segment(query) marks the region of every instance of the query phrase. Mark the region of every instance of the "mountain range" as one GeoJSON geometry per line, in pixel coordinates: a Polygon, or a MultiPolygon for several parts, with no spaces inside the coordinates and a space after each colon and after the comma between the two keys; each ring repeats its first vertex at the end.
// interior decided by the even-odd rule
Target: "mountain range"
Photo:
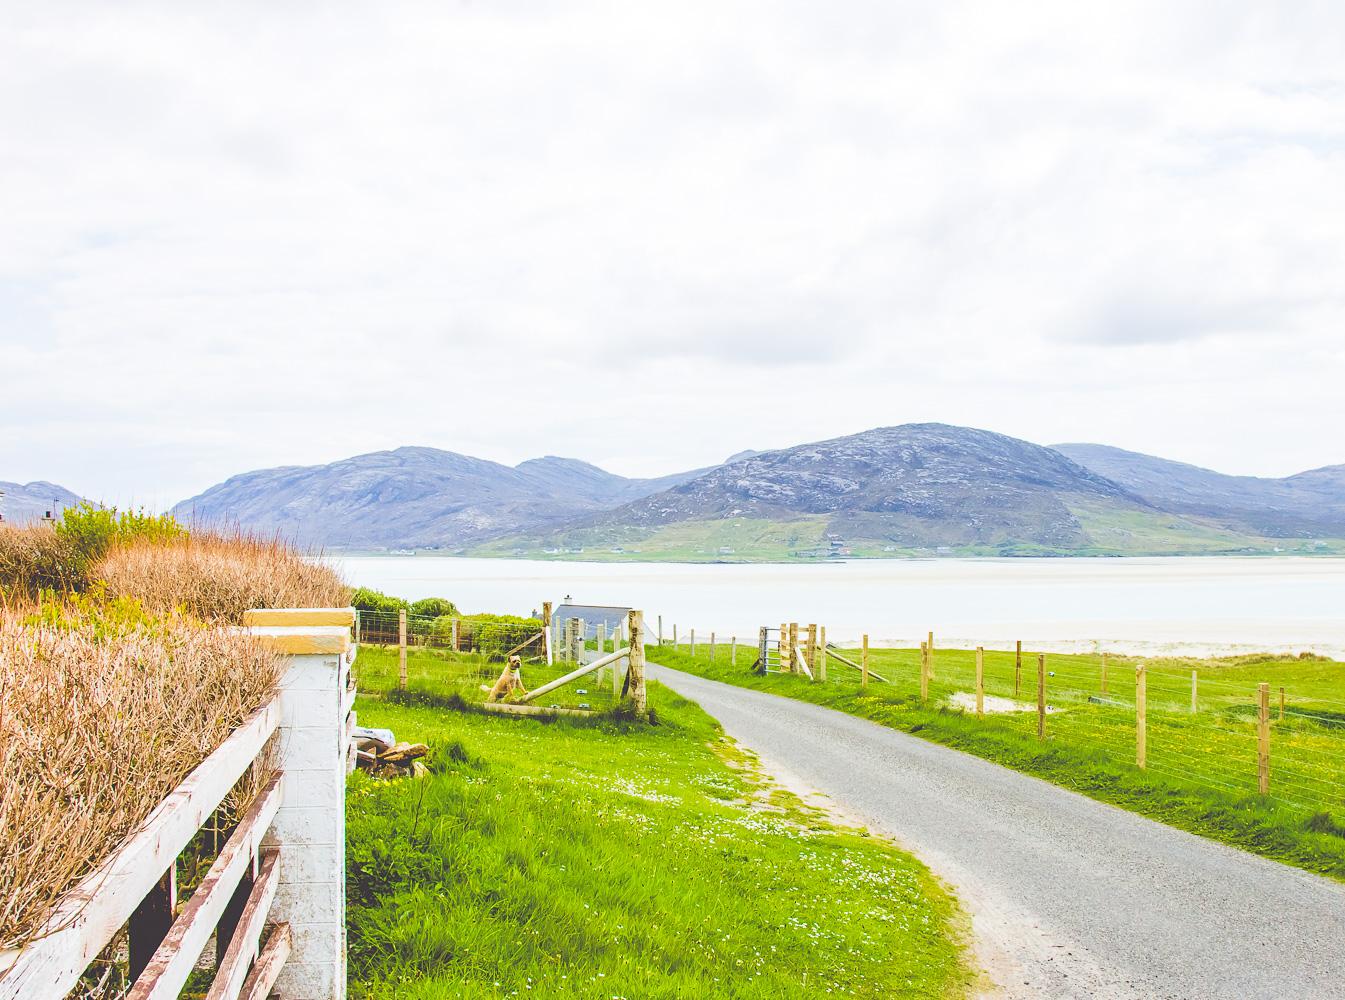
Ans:
{"type": "Polygon", "coordinates": [[[577,460],[551,456],[529,460],[514,467],[428,447],[405,447],[358,456],[321,466],[275,468],[240,474],[175,507],[172,513],[189,522],[233,526],[284,536],[304,545],[332,548],[454,548],[522,530],[539,530],[671,488],[706,471],[698,470],[656,479],[626,479],[577,460]]]}
{"type": "Polygon", "coordinates": [[[197,523],[241,526],[333,550],[429,549],[457,554],[667,560],[814,558],[836,556],[1092,554],[1165,554],[1345,551],[1345,466],[1329,467],[1282,479],[1238,477],[1092,443],[1040,446],[993,432],[938,424],[907,424],[774,451],[738,453],[719,465],[655,479],[627,479],[574,459],[547,456],[510,466],[427,447],[404,447],[317,466],[276,468],[237,475],[174,508],[175,515],[197,523]]]}

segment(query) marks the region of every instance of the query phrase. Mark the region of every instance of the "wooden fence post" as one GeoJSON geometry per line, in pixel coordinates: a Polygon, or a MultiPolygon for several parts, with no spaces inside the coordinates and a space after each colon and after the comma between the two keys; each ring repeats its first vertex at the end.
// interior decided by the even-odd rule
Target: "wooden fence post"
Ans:
{"type": "Polygon", "coordinates": [[[1046,681],[1045,654],[1039,652],[1038,657],[1037,708],[1037,735],[1039,740],[1045,740],[1046,702],[1046,696],[1045,685],[1046,681]]]}
{"type": "Polygon", "coordinates": [[[544,627],[549,628],[552,623],[552,612],[553,606],[551,601],[545,601],[542,605],[542,622],[544,627]]]}
{"type": "Polygon", "coordinates": [[[1282,685],[1279,689],[1279,720],[1283,721],[1285,714],[1285,706],[1286,702],[1285,695],[1285,689],[1282,685]]]}
{"type": "Polygon", "coordinates": [[[983,717],[984,707],[984,647],[977,647],[975,657],[976,680],[975,678],[976,710],[978,718],[983,717]]]}
{"type": "Polygon", "coordinates": [[[1258,790],[1261,795],[1268,795],[1270,778],[1270,741],[1269,718],[1269,684],[1263,682],[1258,685],[1258,790]]]}
{"type": "Polygon", "coordinates": [[[459,624],[459,619],[455,618],[451,622],[451,640],[452,648],[455,653],[459,650],[459,641],[460,637],[459,624]]]}
{"type": "Polygon", "coordinates": [[[730,663],[731,667],[736,666],[736,635],[731,636],[730,653],[730,663]]]}
{"type": "Polygon", "coordinates": [[[645,681],[644,630],[642,612],[635,610],[628,612],[629,662],[628,674],[630,681],[630,691],[636,716],[643,718],[647,713],[647,697],[645,681]]]}
{"type": "MultiPolygon", "coordinates": [[[[283,861],[269,920],[290,923],[295,948],[281,971],[274,990],[283,997],[337,1000],[346,996],[345,793],[348,763],[352,749],[348,736],[355,690],[350,676],[354,653],[349,644],[349,626],[324,625],[311,627],[312,636],[278,635],[290,652],[280,688],[282,721],[276,738],[278,764],[285,794],[262,846],[279,848],[283,861]],[[293,652],[302,640],[312,644],[301,653],[293,652]]],[[[295,611],[295,624],[306,625],[313,611],[295,611]]],[[[253,628],[254,634],[265,634],[269,629],[253,628]]]]}
{"type": "Polygon", "coordinates": [[[920,674],[920,695],[922,703],[928,701],[929,671],[929,665],[928,644],[921,642],[921,649],[920,674]]]}
{"type": "Polygon", "coordinates": [[[663,644],[663,628],[662,617],[661,614],[657,616],[657,644],[661,647],[663,644]]]}
{"type": "Polygon", "coordinates": [[[398,685],[400,690],[406,690],[408,681],[407,658],[407,614],[406,609],[399,609],[399,680],[398,685]]]}
{"type": "Polygon", "coordinates": [[[769,649],[768,626],[760,626],[758,636],[758,661],[759,671],[762,676],[766,675],[768,671],[768,655],[769,649]]]}
{"type": "Polygon", "coordinates": [[[869,637],[867,633],[862,636],[861,655],[861,687],[867,689],[869,678],[869,637]]]}
{"type": "Polygon", "coordinates": [[[1198,710],[1198,670],[1192,669],[1191,677],[1190,710],[1191,714],[1197,714],[1198,710]]]}
{"type": "Polygon", "coordinates": [[[790,669],[790,673],[801,673],[797,662],[798,654],[798,638],[799,628],[798,623],[791,623],[788,639],[788,648],[790,669]]]}
{"type": "Polygon", "coordinates": [[[693,627],[689,632],[689,653],[692,658],[695,658],[696,638],[695,630],[693,627]]]}
{"type": "Polygon", "coordinates": [[[1147,673],[1144,663],[1140,662],[1136,668],[1136,762],[1138,768],[1145,769],[1147,765],[1147,673]]]}
{"type": "Polygon", "coordinates": [[[817,655],[817,646],[818,626],[814,624],[809,624],[806,629],[806,635],[804,649],[804,659],[816,678],[818,670],[817,655]]]}
{"type": "Polygon", "coordinates": [[[788,634],[788,623],[782,623],[780,627],[780,634],[778,646],[778,668],[780,672],[788,672],[787,656],[788,634]]]}
{"type": "Polygon", "coordinates": [[[931,679],[935,679],[935,653],[934,634],[932,630],[928,633],[927,646],[927,656],[928,664],[927,668],[928,674],[931,679]]]}
{"type": "Polygon", "coordinates": [[[676,623],[673,623],[672,630],[672,643],[675,651],[678,645],[678,628],[676,623]]]}
{"type": "MultiPolygon", "coordinates": [[[[600,659],[606,655],[607,629],[606,622],[604,621],[597,624],[595,629],[597,644],[597,654],[600,659]]],[[[609,668],[601,668],[598,673],[595,683],[595,687],[601,687],[603,679],[603,671],[609,668]]],[[[610,668],[615,673],[617,668],[615,663],[610,668]]]]}
{"type": "Polygon", "coordinates": [[[710,635],[709,654],[709,663],[713,666],[714,661],[716,642],[716,634],[713,630],[710,635]]]}
{"type": "Polygon", "coordinates": [[[1015,662],[1014,685],[1014,699],[1020,698],[1021,684],[1022,652],[1022,641],[1017,639],[1016,643],[1015,662]]]}
{"type": "Polygon", "coordinates": [[[1101,655],[1101,670],[1100,691],[1105,694],[1108,690],[1108,653],[1104,652],[1101,655]]]}
{"type": "Polygon", "coordinates": [[[819,626],[817,654],[818,660],[818,666],[816,672],[818,681],[824,683],[827,679],[827,672],[826,631],[825,626],[819,626]]]}

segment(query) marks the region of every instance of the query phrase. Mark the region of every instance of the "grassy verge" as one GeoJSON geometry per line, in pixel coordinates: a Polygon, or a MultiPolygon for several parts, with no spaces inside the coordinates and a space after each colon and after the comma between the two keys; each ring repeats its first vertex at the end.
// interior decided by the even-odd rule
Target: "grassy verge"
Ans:
{"type": "MultiPolygon", "coordinates": [[[[356,666],[362,693],[358,704],[361,724],[391,727],[399,738],[428,742],[433,749],[431,777],[384,782],[354,776],[348,796],[348,914],[352,991],[355,997],[803,997],[829,993],[862,997],[962,995],[969,979],[956,939],[956,905],[918,862],[875,839],[833,826],[791,796],[763,784],[706,714],[656,684],[649,694],[659,724],[635,725],[608,718],[550,721],[503,718],[450,708],[479,699],[479,677],[499,669],[464,658],[414,651],[409,658],[410,697],[395,696],[396,652],[362,647],[356,666]]],[[[533,687],[558,671],[525,666],[524,679],[533,687]]],[[[583,701],[603,704],[590,687],[583,701]]]]}
{"type": "Polygon", "coordinates": [[[713,664],[703,648],[693,660],[686,647],[649,649],[651,660],[714,679],[825,705],[971,753],[1182,828],[1340,879],[1345,879],[1345,680],[1339,662],[1251,656],[1207,661],[1146,660],[1148,705],[1146,770],[1136,767],[1135,660],[1110,657],[1107,691],[1101,690],[1101,659],[1097,656],[1048,656],[1046,740],[1036,739],[1036,656],[1025,654],[1015,696],[1015,654],[986,652],[984,689],[987,696],[1015,700],[1018,709],[979,718],[969,707],[975,674],[973,652],[939,650],[928,703],[919,697],[919,651],[873,650],[869,665],[892,683],[873,682],[862,690],[857,672],[833,661],[825,684],[798,675],[751,673],[755,650],[740,649],[736,668],[721,647],[713,664]],[[1257,794],[1256,683],[1272,685],[1271,795],[1257,794]],[[1191,670],[1199,674],[1196,712],[1190,710],[1191,670]],[[1279,688],[1285,689],[1285,715],[1279,716],[1279,688]]]}

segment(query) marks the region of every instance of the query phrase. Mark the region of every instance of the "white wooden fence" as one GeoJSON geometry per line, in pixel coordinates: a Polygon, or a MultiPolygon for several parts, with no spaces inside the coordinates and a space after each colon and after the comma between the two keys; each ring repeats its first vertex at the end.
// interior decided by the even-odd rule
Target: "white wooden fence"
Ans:
{"type": "Polygon", "coordinates": [[[297,609],[248,612],[248,628],[289,658],[279,690],[165,798],[102,865],[63,897],[42,934],[21,949],[0,953],[0,1000],[48,1000],[65,996],[124,926],[128,929],[132,1000],[178,998],[212,936],[216,937],[214,978],[206,1000],[257,1000],[277,994],[286,1000],[341,1000],[345,994],[344,795],[354,714],[352,609],[297,609]],[[275,774],[258,794],[189,900],[178,908],[175,891],[177,858],[275,736],[275,774]]]}

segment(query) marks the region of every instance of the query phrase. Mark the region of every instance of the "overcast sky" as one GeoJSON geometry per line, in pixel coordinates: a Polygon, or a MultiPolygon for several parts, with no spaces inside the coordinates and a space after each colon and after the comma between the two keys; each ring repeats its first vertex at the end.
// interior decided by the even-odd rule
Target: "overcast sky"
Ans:
{"type": "Polygon", "coordinates": [[[898,423],[933,420],[984,427],[1044,443],[1093,440],[1247,474],[1278,475],[1345,461],[1345,12],[1341,3],[784,3],[680,3],[90,4],[5,2],[0,39],[0,480],[51,479],[86,495],[165,506],[248,468],[320,462],[402,444],[430,445],[511,463],[545,453],[580,457],[626,475],[654,475],[706,464],[745,448],[767,449],[898,423]]]}

